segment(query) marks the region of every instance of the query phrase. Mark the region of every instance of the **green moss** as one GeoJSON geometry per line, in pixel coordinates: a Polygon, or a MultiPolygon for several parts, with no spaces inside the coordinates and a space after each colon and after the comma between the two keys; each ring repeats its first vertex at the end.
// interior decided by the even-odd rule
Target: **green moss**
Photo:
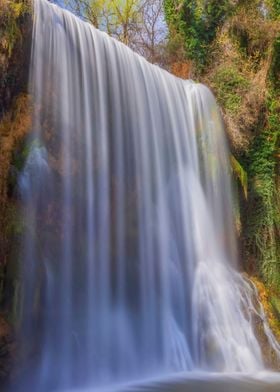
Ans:
{"type": "Polygon", "coordinates": [[[245,198],[246,200],[248,196],[248,175],[238,160],[231,154],[230,157],[230,161],[233,174],[235,178],[239,180],[240,185],[245,198]]]}
{"type": "Polygon", "coordinates": [[[10,209],[8,223],[6,227],[6,229],[8,236],[12,236],[13,237],[22,235],[24,232],[25,225],[22,217],[17,206],[12,206],[10,209]]]}
{"type": "Polygon", "coordinates": [[[239,71],[233,67],[220,67],[217,71],[213,78],[213,83],[214,89],[216,93],[219,104],[231,113],[233,114],[237,112],[240,108],[242,103],[242,98],[244,94],[248,89],[249,83],[247,79],[243,77],[239,71]]]}
{"type": "Polygon", "coordinates": [[[42,146],[41,142],[37,139],[31,139],[29,140],[24,140],[18,145],[13,154],[12,160],[11,164],[16,167],[17,170],[20,171],[22,170],[30,153],[34,148],[42,146]]]}

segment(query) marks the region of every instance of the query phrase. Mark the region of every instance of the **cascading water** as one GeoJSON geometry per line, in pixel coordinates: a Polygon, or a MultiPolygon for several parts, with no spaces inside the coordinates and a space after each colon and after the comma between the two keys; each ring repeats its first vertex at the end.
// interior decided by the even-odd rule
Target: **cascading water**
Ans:
{"type": "MultiPolygon", "coordinates": [[[[227,149],[219,110],[210,91],[202,85],[181,80],[150,64],[127,48],[66,11],[43,0],[34,0],[35,15],[30,80],[30,87],[34,105],[33,132],[30,153],[18,184],[25,206],[26,231],[23,241],[23,308],[22,330],[29,345],[33,340],[32,386],[35,391],[48,391],[78,386],[94,387],[161,374],[183,371],[255,372],[263,369],[261,349],[254,332],[254,287],[237,272],[232,215],[231,190],[227,149]]],[[[277,353],[279,348],[267,326],[266,332],[277,353]]]]}

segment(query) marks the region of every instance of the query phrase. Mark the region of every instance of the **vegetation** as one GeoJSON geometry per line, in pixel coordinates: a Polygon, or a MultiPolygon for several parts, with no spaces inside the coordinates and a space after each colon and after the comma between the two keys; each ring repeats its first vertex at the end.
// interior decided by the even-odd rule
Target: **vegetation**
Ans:
{"type": "Polygon", "coordinates": [[[120,41],[129,46],[134,50],[144,56],[151,62],[163,65],[162,56],[163,56],[162,49],[164,45],[166,33],[166,26],[164,21],[163,8],[163,0],[64,0],[64,1],[67,7],[77,15],[88,21],[98,28],[106,32],[120,41]]]}
{"type": "Polygon", "coordinates": [[[96,0],[90,1],[86,0],[66,1],[66,6],[70,7],[73,10],[79,15],[88,20],[96,27],[105,31],[110,35],[114,36],[127,45],[132,43],[136,31],[140,28],[142,11],[144,3],[138,0],[130,0],[124,1],[118,0],[114,1],[104,0],[96,0]]]}
{"type": "Polygon", "coordinates": [[[249,81],[234,67],[226,67],[222,66],[218,68],[213,78],[213,86],[217,92],[217,97],[218,101],[223,108],[232,114],[236,114],[240,110],[242,102],[244,95],[250,86],[249,81]]]}
{"type": "Polygon", "coordinates": [[[11,57],[13,49],[17,41],[22,39],[19,21],[22,16],[28,11],[28,7],[26,3],[22,1],[15,2],[3,0],[1,0],[0,4],[1,6],[0,11],[1,25],[0,23],[1,35],[1,46],[2,50],[6,50],[9,58],[11,57]]]}
{"type": "MultiPolygon", "coordinates": [[[[215,38],[218,30],[224,20],[230,9],[230,1],[226,0],[211,0],[207,1],[199,0],[164,0],[166,18],[170,29],[171,34],[175,31],[184,37],[186,56],[194,62],[199,71],[209,62],[209,49],[215,38]]],[[[173,38],[171,35],[170,37],[171,41],[173,38]]]]}
{"type": "Polygon", "coordinates": [[[165,11],[169,29],[169,45],[178,51],[178,41],[184,49],[184,61],[190,63],[191,74],[203,81],[213,89],[222,110],[227,129],[232,154],[231,161],[233,171],[239,183],[240,225],[240,241],[242,245],[241,255],[244,268],[252,275],[258,276],[266,285],[267,289],[260,283],[257,285],[262,297],[274,332],[279,335],[280,257],[280,201],[279,197],[280,185],[280,21],[280,0],[221,1],[179,0],[175,1],[165,0],[165,11]]]}
{"type": "MultiPolygon", "coordinates": [[[[280,0],[121,0],[65,0],[66,6],[80,16],[132,48],[152,62],[167,68],[177,75],[186,78],[192,76],[204,82],[212,88],[220,105],[226,125],[231,151],[231,161],[233,172],[238,180],[241,227],[240,231],[241,257],[244,268],[254,279],[274,332],[280,336],[280,146],[280,0]]],[[[0,0],[0,208],[0,301],[10,308],[14,306],[13,296],[17,283],[16,244],[24,223],[19,219],[17,202],[14,192],[15,177],[22,166],[28,151],[22,148],[22,142],[31,128],[29,99],[26,91],[29,58],[30,12],[29,2],[24,0],[0,0]]]]}
{"type": "Polygon", "coordinates": [[[29,58],[28,54],[30,49],[30,41],[29,37],[31,33],[32,25],[30,22],[30,3],[26,0],[0,0],[0,87],[0,120],[6,110],[10,108],[14,97],[24,90],[25,90],[28,72],[28,66],[29,58]]]}
{"type": "Polygon", "coordinates": [[[279,239],[279,172],[279,125],[280,121],[279,98],[280,69],[279,18],[280,2],[275,0],[261,2],[254,0],[246,1],[171,1],[165,0],[165,10],[171,33],[175,29],[185,42],[185,55],[193,64],[193,73],[212,87],[222,108],[229,135],[233,156],[232,165],[247,198],[241,197],[241,206],[243,255],[245,267],[249,269],[252,262],[259,274],[267,284],[278,287],[280,280],[279,239]]]}
{"type": "Polygon", "coordinates": [[[0,72],[1,76],[0,83],[0,192],[0,302],[4,309],[11,299],[7,297],[12,294],[13,290],[7,289],[9,285],[13,286],[13,282],[7,279],[7,272],[12,248],[16,248],[15,236],[17,236],[20,225],[18,222],[18,210],[11,191],[15,181],[16,169],[12,164],[14,154],[23,139],[31,127],[31,120],[29,102],[26,92],[27,88],[27,75],[29,52],[28,46],[22,37],[28,38],[31,30],[28,9],[29,11],[28,3],[24,1],[18,1],[0,0],[0,72]]]}
{"type": "Polygon", "coordinates": [[[11,325],[4,320],[3,315],[13,317],[16,303],[16,295],[18,274],[16,264],[17,258],[16,254],[18,247],[19,238],[22,228],[22,224],[19,213],[19,207],[12,191],[14,187],[16,170],[12,163],[14,155],[26,134],[30,130],[31,124],[29,101],[27,94],[27,87],[30,45],[30,37],[32,26],[31,20],[30,3],[26,0],[0,0],[0,303],[1,307],[0,320],[0,382],[1,386],[10,374],[14,356],[15,342],[11,325]]]}
{"type": "Polygon", "coordinates": [[[258,261],[258,265],[260,273],[267,283],[273,284],[279,287],[280,268],[279,261],[280,248],[279,247],[280,208],[277,187],[277,149],[277,145],[279,149],[280,126],[279,103],[279,97],[271,91],[267,101],[267,125],[264,130],[257,135],[252,144],[247,156],[248,171],[250,178],[250,186],[251,190],[250,201],[250,219],[247,224],[246,235],[248,243],[247,251],[254,255],[258,261]]]}
{"type": "MultiPolygon", "coordinates": [[[[12,165],[12,158],[19,144],[31,127],[31,121],[29,103],[27,95],[27,85],[29,54],[29,45],[24,42],[23,36],[27,41],[31,31],[30,22],[30,7],[28,2],[23,0],[14,1],[4,0],[0,0],[0,72],[1,76],[0,83],[0,187],[0,265],[1,270],[0,279],[4,277],[3,275],[7,265],[12,238],[10,228],[12,224],[10,220],[13,209],[13,201],[9,192],[9,188],[13,170],[12,165]]],[[[3,287],[3,282],[1,282],[0,287],[3,287]]]]}

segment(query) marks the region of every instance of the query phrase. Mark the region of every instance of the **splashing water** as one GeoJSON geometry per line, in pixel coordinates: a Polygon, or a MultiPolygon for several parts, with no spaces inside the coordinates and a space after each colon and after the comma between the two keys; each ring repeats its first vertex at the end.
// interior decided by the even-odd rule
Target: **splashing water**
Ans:
{"type": "MultiPolygon", "coordinates": [[[[23,243],[23,313],[22,328],[28,343],[33,342],[32,385],[35,390],[45,391],[82,386],[96,387],[161,374],[186,371],[255,372],[264,368],[261,350],[255,334],[252,314],[256,314],[254,287],[237,272],[228,155],[224,132],[219,110],[211,93],[205,86],[181,80],[150,64],[123,45],[67,12],[43,0],[34,0],[35,15],[30,80],[30,88],[34,103],[33,137],[37,142],[30,154],[19,182],[24,201],[27,226],[23,243]]],[[[279,355],[279,346],[264,320],[266,336],[279,355]]],[[[264,311],[259,315],[265,320],[264,311]]]]}

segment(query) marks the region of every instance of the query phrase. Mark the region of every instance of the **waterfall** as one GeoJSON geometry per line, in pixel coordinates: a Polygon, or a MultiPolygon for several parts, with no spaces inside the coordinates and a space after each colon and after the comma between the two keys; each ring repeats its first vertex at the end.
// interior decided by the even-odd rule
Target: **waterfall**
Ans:
{"type": "MultiPolygon", "coordinates": [[[[33,391],[48,391],[78,387],[92,387],[180,371],[257,372],[264,368],[261,350],[255,333],[254,320],[259,314],[254,298],[254,286],[238,272],[232,208],[230,170],[227,145],[219,109],[211,92],[203,85],[179,79],[142,58],[120,43],[64,10],[43,0],[34,0],[34,21],[32,55],[30,70],[30,91],[33,103],[33,127],[29,155],[19,181],[26,227],[22,243],[22,310],[22,331],[25,340],[32,348],[29,354],[33,391]]],[[[280,349],[266,324],[266,333],[278,353],[280,349]]]]}

